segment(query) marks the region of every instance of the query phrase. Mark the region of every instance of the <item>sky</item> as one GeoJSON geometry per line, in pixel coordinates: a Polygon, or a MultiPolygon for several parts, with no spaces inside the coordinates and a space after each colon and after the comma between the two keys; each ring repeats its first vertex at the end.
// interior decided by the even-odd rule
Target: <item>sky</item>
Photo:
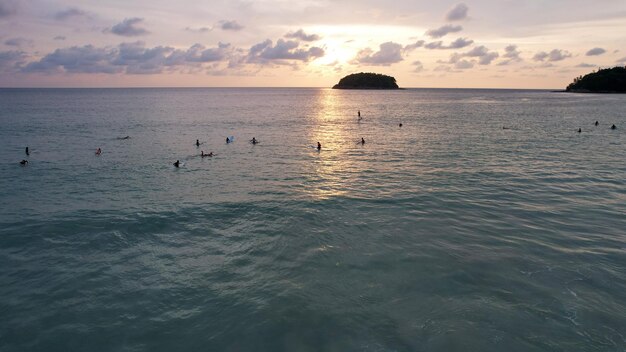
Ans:
{"type": "Polygon", "coordinates": [[[345,75],[358,72],[375,72],[394,76],[401,87],[448,88],[517,88],[562,89],[576,77],[601,68],[626,65],[626,0],[466,0],[462,1],[378,0],[89,0],[0,0],[0,87],[330,87],[345,75]]]}

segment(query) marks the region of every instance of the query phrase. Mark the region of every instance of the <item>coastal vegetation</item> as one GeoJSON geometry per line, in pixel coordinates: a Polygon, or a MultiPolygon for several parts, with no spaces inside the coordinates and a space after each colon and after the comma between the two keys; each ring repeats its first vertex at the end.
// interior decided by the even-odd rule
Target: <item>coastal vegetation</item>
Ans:
{"type": "Polygon", "coordinates": [[[575,78],[573,82],[567,86],[566,91],[568,92],[591,93],[626,93],[626,67],[612,67],[614,68],[601,69],[595,72],[575,78]]]}
{"type": "Polygon", "coordinates": [[[394,77],[375,73],[360,73],[351,74],[342,78],[332,89],[399,89],[399,88],[394,77]]]}

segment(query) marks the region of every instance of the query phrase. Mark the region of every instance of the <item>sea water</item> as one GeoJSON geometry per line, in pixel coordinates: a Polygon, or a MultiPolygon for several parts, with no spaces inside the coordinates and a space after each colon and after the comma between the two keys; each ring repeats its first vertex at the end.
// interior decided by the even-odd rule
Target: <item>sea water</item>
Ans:
{"type": "Polygon", "coordinates": [[[412,89],[393,91],[346,91],[314,89],[2,89],[0,99],[0,351],[626,351],[626,95],[580,95],[545,91],[412,89]],[[235,136],[235,142],[226,144],[226,136],[235,136]]]}

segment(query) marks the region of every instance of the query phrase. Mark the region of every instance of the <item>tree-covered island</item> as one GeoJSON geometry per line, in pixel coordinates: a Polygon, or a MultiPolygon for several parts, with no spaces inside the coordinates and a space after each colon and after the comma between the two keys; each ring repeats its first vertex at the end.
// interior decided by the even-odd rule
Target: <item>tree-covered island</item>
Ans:
{"type": "Polygon", "coordinates": [[[333,86],[333,89],[399,89],[395,78],[390,76],[374,73],[362,73],[351,74],[342,78],[339,83],[333,86]]]}
{"type": "Polygon", "coordinates": [[[612,67],[614,68],[601,69],[596,72],[591,73],[584,76],[580,76],[574,79],[573,83],[569,84],[566,89],[566,92],[587,93],[626,93],[626,67],[612,67]]]}

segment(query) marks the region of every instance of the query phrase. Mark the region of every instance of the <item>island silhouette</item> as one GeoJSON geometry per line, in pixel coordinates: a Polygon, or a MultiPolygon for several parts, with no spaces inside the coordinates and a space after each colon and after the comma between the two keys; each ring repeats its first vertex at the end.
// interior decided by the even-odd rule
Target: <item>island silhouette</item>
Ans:
{"type": "Polygon", "coordinates": [[[342,78],[338,83],[331,88],[335,89],[399,89],[399,88],[394,77],[375,73],[362,73],[351,74],[342,78]]]}
{"type": "Polygon", "coordinates": [[[601,69],[595,72],[575,78],[573,82],[566,87],[566,92],[585,93],[626,93],[626,67],[612,67],[614,68],[601,69]]]}

